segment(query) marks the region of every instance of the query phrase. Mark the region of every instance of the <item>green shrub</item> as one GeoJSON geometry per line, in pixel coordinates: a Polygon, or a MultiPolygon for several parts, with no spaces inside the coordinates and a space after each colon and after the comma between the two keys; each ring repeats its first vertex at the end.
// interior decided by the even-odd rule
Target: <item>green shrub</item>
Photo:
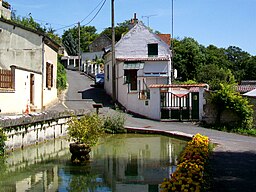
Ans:
{"type": "Polygon", "coordinates": [[[216,105],[218,110],[217,117],[217,124],[220,124],[220,120],[221,114],[225,109],[230,109],[237,114],[237,116],[241,119],[237,122],[237,126],[232,128],[234,129],[236,128],[251,129],[253,126],[253,110],[252,105],[250,105],[247,99],[242,97],[240,94],[235,91],[233,86],[231,85],[226,85],[220,84],[221,88],[221,89],[211,94],[211,102],[216,105]]]}
{"type": "Polygon", "coordinates": [[[0,128],[0,156],[3,156],[5,151],[5,142],[7,139],[7,138],[2,128],[0,128]]]}
{"type": "Polygon", "coordinates": [[[86,144],[86,145],[91,147],[96,145],[100,136],[104,133],[103,127],[102,120],[97,114],[94,113],[92,114],[85,115],[79,118],[77,117],[72,117],[70,121],[68,123],[67,134],[69,138],[69,140],[74,142],[77,143],[81,143],[86,144]]]}
{"type": "Polygon", "coordinates": [[[67,85],[67,82],[66,71],[63,65],[59,62],[58,61],[57,68],[57,88],[58,90],[62,90],[66,89],[67,85]]]}
{"type": "Polygon", "coordinates": [[[106,115],[108,116],[104,117],[103,124],[104,129],[106,133],[113,133],[111,134],[118,133],[125,133],[126,131],[125,127],[124,129],[125,118],[124,114],[120,113],[122,112],[117,112],[117,113],[110,115],[106,115]]]}

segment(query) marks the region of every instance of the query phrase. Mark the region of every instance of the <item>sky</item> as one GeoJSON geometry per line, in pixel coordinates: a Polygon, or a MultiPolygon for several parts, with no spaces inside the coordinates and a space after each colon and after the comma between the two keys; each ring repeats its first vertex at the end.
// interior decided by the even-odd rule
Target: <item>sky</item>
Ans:
{"type": "MultiPolygon", "coordinates": [[[[181,39],[185,37],[192,37],[200,44],[207,46],[211,44],[220,47],[226,48],[230,46],[236,46],[252,55],[256,55],[256,0],[173,0],[173,19],[172,16],[172,0],[114,0],[115,4],[115,23],[121,23],[126,20],[130,20],[136,14],[138,19],[142,21],[151,28],[162,33],[170,33],[175,38],[181,39]]],[[[16,15],[23,17],[29,17],[30,14],[38,23],[57,29],[56,33],[62,36],[63,30],[68,30],[67,26],[72,27],[79,22],[83,25],[88,25],[95,26],[98,33],[106,28],[111,26],[111,0],[75,0],[71,1],[55,0],[28,0],[24,1],[18,0],[6,0],[11,4],[12,9],[16,11],[16,15]],[[99,8],[103,5],[102,9],[99,8]]]]}

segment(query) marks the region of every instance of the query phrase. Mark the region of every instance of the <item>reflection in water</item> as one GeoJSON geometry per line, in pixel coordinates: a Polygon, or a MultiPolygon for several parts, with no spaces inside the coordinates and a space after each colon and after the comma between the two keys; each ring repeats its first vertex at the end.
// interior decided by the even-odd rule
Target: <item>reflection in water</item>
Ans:
{"type": "Polygon", "coordinates": [[[123,135],[112,135],[102,139],[99,145],[92,150],[91,155],[91,159],[87,165],[79,166],[71,164],[70,159],[71,155],[66,140],[57,140],[40,145],[13,152],[6,158],[5,162],[0,163],[0,191],[8,191],[12,192],[25,191],[96,191],[100,192],[115,191],[151,192],[159,191],[159,184],[174,170],[178,156],[186,144],[185,141],[175,139],[163,136],[155,135],[147,135],[125,134],[123,135]]]}

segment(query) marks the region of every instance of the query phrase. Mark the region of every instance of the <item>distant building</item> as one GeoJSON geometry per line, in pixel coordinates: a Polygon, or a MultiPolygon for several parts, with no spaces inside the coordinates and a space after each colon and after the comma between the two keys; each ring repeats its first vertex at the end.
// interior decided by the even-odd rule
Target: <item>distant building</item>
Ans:
{"type": "Polygon", "coordinates": [[[102,34],[92,42],[89,46],[89,52],[98,52],[103,51],[104,48],[109,46],[109,44],[110,46],[112,42],[111,40],[107,35],[103,34],[102,34]]]}
{"type": "Polygon", "coordinates": [[[10,19],[11,17],[11,7],[9,3],[5,1],[1,0],[0,1],[0,18],[10,19]]]}

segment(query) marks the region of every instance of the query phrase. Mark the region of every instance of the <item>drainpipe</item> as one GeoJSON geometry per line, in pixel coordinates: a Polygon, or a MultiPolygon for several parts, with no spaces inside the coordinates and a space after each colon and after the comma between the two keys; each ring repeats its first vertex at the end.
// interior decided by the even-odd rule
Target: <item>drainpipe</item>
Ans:
{"type": "Polygon", "coordinates": [[[44,64],[45,58],[44,60],[45,48],[44,41],[45,37],[43,35],[42,42],[42,78],[41,93],[41,111],[43,111],[43,107],[44,101],[43,103],[44,93],[44,64]]]}

